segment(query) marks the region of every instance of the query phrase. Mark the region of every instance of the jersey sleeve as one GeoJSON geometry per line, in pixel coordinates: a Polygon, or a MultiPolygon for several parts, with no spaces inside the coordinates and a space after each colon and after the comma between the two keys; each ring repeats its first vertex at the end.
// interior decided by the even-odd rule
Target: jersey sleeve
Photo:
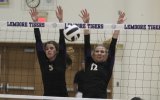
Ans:
{"type": "Polygon", "coordinates": [[[109,62],[109,66],[110,70],[112,70],[114,65],[115,59],[115,55],[116,47],[117,39],[112,38],[112,39],[109,49],[108,53],[108,57],[107,62],[109,62]]]}
{"type": "Polygon", "coordinates": [[[44,52],[43,46],[42,42],[39,28],[34,28],[34,33],[36,41],[36,50],[40,52],[44,52]]]}
{"type": "Polygon", "coordinates": [[[87,61],[91,56],[91,50],[90,39],[90,35],[84,35],[84,49],[85,61],[87,61]]]}
{"type": "Polygon", "coordinates": [[[45,68],[46,60],[46,56],[44,51],[42,42],[39,28],[34,28],[34,33],[36,41],[36,49],[38,58],[40,65],[42,73],[43,74],[45,69],[44,66],[45,68]]]}
{"type": "Polygon", "coordinates": [[[62,62],[64,65],[65,67],[66,65],[66,58],[65,60],[66,56],[66,45],[64,35],[64,29],[60,29],[59,32],[60,32],[59,43],[59,54],[62,59],[63,59],[62,62]]]}

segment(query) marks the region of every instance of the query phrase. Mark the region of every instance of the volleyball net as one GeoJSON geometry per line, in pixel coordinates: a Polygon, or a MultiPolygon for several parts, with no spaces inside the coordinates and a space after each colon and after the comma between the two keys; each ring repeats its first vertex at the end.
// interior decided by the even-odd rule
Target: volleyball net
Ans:
{"type": "MultiPolygon", "coordinates": [[[[95,98],[89,99],[91,98],[82,98],[68,97],[58,97],[44,96],[39,96],[25,95],[15,95],[11,94],[13,95],[9,94],[0,94],[0,100],[105,100],[103,99],[99,99],[95,98]]],[[[120,99],[106,99],[109,100],[122,100],[120,99]]]]}
{"type": "MultiPolygon", "coordinates": [[[[59,29],[65,27],[70,24],[75,24],[79,26],[81,30],[81,34],[79,39],[73,42],[67,41],[66,39],[67,47],[67,51],[70,55],[74,63],[67,69],[66,74],[66,82],[68,91],[70,96],[67,100],[75,99],[79,99],[74,97],[75,94],[73,90],[73,79],[75,74],[78,70],[84,57],[83,52],[83,44],[84,40],[83,33],[83,29],[90,29],[91,34],[91,44],[96,45],[94,44],[104,43],[108,44],[112,36],[113,30],[120,30],[120,34],[118,39],[116,51],[116,55],[113,73],[112,78],[109,85],[107,90],[108,94],[108,99],[124,99],[128,100],[135,96],[143,98],[145,100],[160,100],[160,25],[142,24],[97,24],[67,23],[54,23],[50,22],[46,23],[20,22],[0,22],[0,94],[0,98],[6,98],[11,96],[16,97],[15,95],[28,97],[28,100],[31,96],[33,100],[36,95],[38,99],[43,93],[43,87],[40,70],[35,51],[35,40],[33,30],[34,27],[40,28],[42,40],[44,42],[51,40],[59,41],[59,29]]],[[[53,100],[59,100],[58,98],[53,100]]],[[[21,100],[26,99],[25,97],[21,100]]]]}

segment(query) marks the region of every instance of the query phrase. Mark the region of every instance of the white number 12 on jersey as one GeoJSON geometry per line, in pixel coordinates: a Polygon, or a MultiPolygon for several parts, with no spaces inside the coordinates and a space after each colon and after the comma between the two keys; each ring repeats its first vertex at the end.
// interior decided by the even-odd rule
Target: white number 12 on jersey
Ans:
{"type": "Polygon", "coordinates": [[[91,66],[91,69],[89,70],[97,71],[98,69],[97,70],[98,66],[97,65],[93,63],[91,66]]]}

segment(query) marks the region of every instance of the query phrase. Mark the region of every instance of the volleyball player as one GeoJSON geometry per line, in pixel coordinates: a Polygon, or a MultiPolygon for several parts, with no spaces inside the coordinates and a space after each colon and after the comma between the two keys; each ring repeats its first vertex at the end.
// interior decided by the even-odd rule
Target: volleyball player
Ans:
{"type": "Polygon", "coordinates": [[[82,85],[84,85],[85,71],[85,65],[84,61],[83,61],[80,67],[79,71],[76,72],[74,79],[74,90],[76,94],[75,97],[80,98],[82,98],[83,90],[84,86],[82,85]]]}
{"type": "MultiPolygon", "coordinates": [[[[59,41],[59,45],[54,41],[49,41],[44,44],[44,47],[42,43],[42,42],[39,28],[34,28],[34,32],[36,41],[36,49],[39,62],[42,75],[43,84],[44,88],[44,96],[52,96],[67,97],[68,95],[66,87],[65,77],[66,63],[66,46],[63,31],[63,29],[61,29],[59,30],[60,34],[59,41]]],[[[63,8],[62,10],[61,6],[58,6],[56,11],[56,15],[60,23],[63,22],[63,8]]],[[[34,22],[37,22],[38,20],[38,13],[36,9],[31,9],[30,12],[31,17],[34,22]]],[[[68,64],[71,64],[71,58],[70,60],[68,56],[68,58],[70,63],[68,64]]]]}
{"type": "MultiPolygon", "coordinates": [[[[111,41],[109,49],[107,50],[104,45],[97,45],[93,50],[91,54],[90,36],[90,34],[89,30],[85,29],[84,32],[84,41],[85,65],[85,80],[83,96],[85,98],[107,98],[107,87],[109,82],[112,75],[113,68],[115,59],[115,52],[117,40],[118,36],[120,32],[119,30],[115,30],[112,37],[112,41],[111,41]]],[[[84,10],[82,10],[80,16],[82,19],[84,23],[89,23],[90,18],[89,14],[86,9],[84,10]]],[[[124,21],[125,13],[120,11],[119,16],[117,23],[118,24],[122,24],[124,21]]]]}

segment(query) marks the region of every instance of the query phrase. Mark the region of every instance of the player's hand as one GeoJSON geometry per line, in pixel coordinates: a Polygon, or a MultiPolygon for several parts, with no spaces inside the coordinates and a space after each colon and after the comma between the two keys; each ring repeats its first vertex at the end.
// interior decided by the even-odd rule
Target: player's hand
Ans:
{"type": "Polygon", "coordinates": [[[29,10],[31,11],[29,12],[33,21],[34,22],[38,22],[38,13],[36,9],[37,8],[33,8],[29,10]]]}
{"type": "Polygon", "coordinates": [[[81,15],[79,15],[82,19],[84,23],[89,23],[90,17],[90,16],[87,10],[85,9],[83,10],[81,10],[81,15]]]}
{"type": "Polygon", "coordinates": [[[59,22],[63,22],[63,10],[61,6],[57,6],[56,15],[59,21],[59,22]]]}
{"type": "Polygon", "coordinates": [[[120,11],[118,12],[119,16],[117,23],[118,24],[123,24],[126,19],[125,18],[125,13],[122,11],[120,11]]]}

